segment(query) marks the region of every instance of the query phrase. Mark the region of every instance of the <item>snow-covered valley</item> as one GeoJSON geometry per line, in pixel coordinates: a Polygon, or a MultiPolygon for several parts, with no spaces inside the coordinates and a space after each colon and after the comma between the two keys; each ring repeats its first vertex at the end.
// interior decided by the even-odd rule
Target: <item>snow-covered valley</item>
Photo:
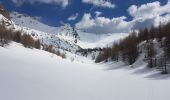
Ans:
{"type": "Polygon", "coordinates": [[[16,43],[12,43],[11,45],[4,48],[0,46],[0,59],[1,63],[0,70],[0,99],[3,100],[114,100],[169,100],[170,96],[169,95],[170,90],[169,83],[170,85],[169,75],[161,75],[153,70],[147,71],[143,66],[133,69],[128,66],[126,67],[121,64],[115,64],[111,63],[105,64],[95,64],[91,62],[87,63],[83,63],[75,61],[65,60],[55,55],[53,55],[47,52],[35,49],[28,49],[16,43]]]}
{"type": "MultiPolygon", "coordinates": [[[[113,43],[120,42],[120,39],[123,39],[129,35],[129,33],[113,33],[101,34],[89,33],[84,30],[79,30],[69,24],[65,24],[59,27],[49,26],[44,24],[36,18],[26,15],[15,12],[11,13],[11,20],[7,18],[0,14],[0,24],[4,25],[7,29],[11,30],[10,33],[14,32],[19,31],[23,34],[29,34],[34,40],[39,39],[41,43],[39,49],[35,49],[35,47],[29,47],[27,48],[20,42],[17,43],[9,39],[10,41],[4,45],[0,45],[0,100],[169,100],[170,96],[169,94],[170,90],[170,74],[161,74],[160,67],[152,66],[156,68],[149,68],[146,59],[146,54],[147,42],[143,41],[137,45],[139,49],[139,54],[136,58],[133,64],[129,65],[124,62],[120,60],[117,62],[108,58],[104,62],[104,60],[99,63],[95,63],[94,59],[97,59],[98,54],[103,53],[105,49],[113,50],[115,49],[109,49],[109,47],[113,47],[113,43]],[[44,44],[45,45],[53,46],[50,48],[61,51],[58,53],[63,53],[67,57],[57,56],[56,52],[50,53],[50,50],[43,49],[44,44]]],[[[163,48],[159,48],[161,47],[157,39],[153,39],[153,48],[158,52],[155,52],[155,57],[158,58],[163,55],[163,48]]],[[[0,39],[2,44],[6,38],[3,37],[4,33],[0,39]]],[[[109,57],[109,53],[114,54],[109,52],[105,55],[109,57]]],[[[129,44],[127,47],[131,45],[129,44]]],[[[154,63],[155,65],[158,63],[154,63]]],[[[167,69],[169,70],[169,66],[167,69]]]]}

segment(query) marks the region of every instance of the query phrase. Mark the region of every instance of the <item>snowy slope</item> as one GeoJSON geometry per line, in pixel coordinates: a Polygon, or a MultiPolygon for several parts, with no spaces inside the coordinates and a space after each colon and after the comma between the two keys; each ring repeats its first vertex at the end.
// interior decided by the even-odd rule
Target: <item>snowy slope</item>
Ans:
{"type": "MultiPolygon", "coordinates": [[[[72,44],[70,42],[63,39],[60,39],[57,35],[49,33],[44,32],[39,30],[33,29],[32,29],[28,27],[21,26],[12,21],[7,19],[0,14],[0,22],[5,22],[7,28],[12,29],[14,31],[18,31],[18,30],[22,32],[22,33],[29,34],[34,38],[36,39],[40,39],[40,40],[43,44],[52,45],[57,48],[64,50],[69,51],[73,53],[77,51],[75,50],[79,50],[81,48],[78,45],[72,44]]],[[[36,24],[35,24],[30,25],[35,27],[35,28],[37,27],[36,24]]],[[[43,24],[41,24],[45,26],[44,27],[48,26],[43,24]]],[[[39,25],[42,23],[37,24],[39,25]]],[[[26,20],[25,20],[26,22],[28,21],[26,20]]],[[[22,16],[24,16],[23,14],[22,16]]],[[[18,18],[20,18],[19,16],[18,18]]],[[[21,19],[22,21],[22,18],[21,19]]]]}
{"type": "Polygon", "coordinates": [[[44,51],[33,49],[28,49],[23,47],[19,44],[13,43],[6,48],[0,47],[0,59],[1,63],[0,70],[0,100],[169,100],[170,96],[169,94],[170,90],[170,81],[168,76],[161,76],[151,70],[148,75],[147,72],[143,73],[143,67],[140,67],[134,70],[128,67],[123,66],[125,67],[121,68],[122,64],[117,65],[112,63],[113,64],[104,65],[88,64],[84,63],[72,62],[68,60],[64,60],[57,56],[53,56],[49,53],[44,51]],[[158,79],[161,78],[161,80],[158,79]]]}
{"type": "Polygon", "coordinates": [[[12,20],[16,23],[16,25],[23,27],[29,27],[27,28],[38,30],[43,32],[50,33],[56,32],[57,34],[58,30],[58,27],[52,27],[39,22],[38,19],[37,19],[33,17],[31,17],[27,15],[18,13],[19,12],[12,12],[11,15],[12,20]]]}
{"type": "Polygon", "coordinates": [[[36,19],[36,18],[28,16],[28,15],[21,14],[16,12],[12,12],[11,15],[12,21],[14,21],[16,25],[23,27],[25,27],[36,30],[47,33],[60,38],[63,39],[67,39],[68,42],[74,42],[74,36],[73,38],[74,31],[73,27],[72,27],[68,24],[64,24],[64,25],[59,27],[49,26],[45,24],[44,24],[36,19]]]}

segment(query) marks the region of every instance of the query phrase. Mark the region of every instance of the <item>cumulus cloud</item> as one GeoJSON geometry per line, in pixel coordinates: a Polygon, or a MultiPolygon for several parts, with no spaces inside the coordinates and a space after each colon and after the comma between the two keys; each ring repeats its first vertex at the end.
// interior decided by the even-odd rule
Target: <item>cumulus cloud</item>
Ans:
{"type": "Polygon", "coordinates": [[[107,0],[82,0],[83,3],[91,4],[98,7],[110,8],[114,8],[115,6],[116,5],[107,0]]]}
{"type": "Polygon", "coordinates": [[[102,13],[103,12],[95,11],[95,13],[96,17],[100,16],[102,13]]]}
{"type": "Polygon", "coordinates": [[[68,19],[68,21],[76,20],[79,15],[78,13],[71,15],[68,19]]]}
{"type": "Polygon", "coordinates": [[[157,1],[157,2],[150,3],[141,5],[142,6],[138,7],[135,5],[130,6],[128,10],[130,15],[134,17],[138,17],[145,18],[146,16],[146,18],[154,16],[158,14],[159,14],[160,9],[159,11],[160,7],[160,2],[157,1]]]}
{"type": "Polygon", "coordinates": [[[129,7],[128,11],[131,16],[133,17],[133,21],[134,25],[133,29],[140,29],[138,28],[142,29],[146,27],[151,27],[152,25],[157,26],[161,23],[160,22],[163,24],[165,24],[170,21],[170,9],[169,11],[170,7],[170,1],[167,2],[167,4],[161,6],[160,2],[158,1],[154,2],[145,4],[143,4],[140,6],[133,5],[129,7]]]}
{"type": "Polygon", "coordinates": [[[58,5],[62,5],[60,6],[65,7],[69,4],[69,1],[67,0],[12,0],[12,2],[18,5],[21,5],[25,3],[31,3],[32,4],[37,2],[42,3],[51,4],[49,3],[54,3],[58,5]]]}
{"type": "Polygon", "coordinates": [[[126,17],[124,16],[117,18],[112,18],[112,19],[104,17],[98,17],[92,18],[91,14],[87,13],[86,12],[80,22],[77,23],[76,26],[78,29],[86,30],[85,31],[93,33],[114,33],[125,32],[129,31],[130,27],[129,23],[125,21],[126,17]]]}
{"type": "Polygon", "coordinates": [[[87,29],[92,27],[95,26],[94,20],[92,18],[91,14],[87,13],[86,12],[80,22],[76,24],[76,27],[80,29],[87,29]]]}
{"type": "Polygon", "coordinates": [[[128,32],[132,30],[140,29],[149,28],[152,26],[158,26],[160,23],[165,24],[169,22],[170,22],[170,0],[164,5],[161,5],[159,1],[154,2],[140,5],[140,6],[135,5],[131,5],[128,9],[128,13],[133,17],[133,19],[129,21],[126,21],[126,17],[124,16],[116,18],[112,18],[102,17],[100,12],[95,12],[95,17],[92,17],[92,15],[88,13],[85,13],[82,19],[76,25],[76,27],[80,29],[85,30],[88,32],[95,33],[116,33],[120,32],[120,33],[124,32],[128,32]]]}

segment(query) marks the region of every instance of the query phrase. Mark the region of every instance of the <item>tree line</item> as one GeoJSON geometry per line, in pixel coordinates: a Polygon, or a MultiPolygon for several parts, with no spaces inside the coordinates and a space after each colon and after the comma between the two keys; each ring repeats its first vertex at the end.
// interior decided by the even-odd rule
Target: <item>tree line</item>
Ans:
{"type": "Polygon", "coordinates": [[[167,72],[167,64],[170,60],[170,22],[165,25],[161,25],[161,22],[160,25],[157,27],[153,27],[153,25],[150,29],[146,28],[142,30],[139,30],[139,32],[133,32],[128,36],[126,38],[122,39],[118,42],[115,42],[112,47],[105,48],[100,52],[95,61],[96,63],[103,62],[103,61],[106,62],[109,60],[114,61],[122,61],[130,65],[131,65],[136,61],[140,54],[144,53],[145,55],[145,56],[144,60],[148,63],[148,67],[153,68],[153,67],[157,67],[161,68],[162,72],[166,74],[167,72]],[[161,48],[163,52],[158,58],[157,53],[157,51],[155,46],[159,46],[159,48],[161,48]],[[157,44],[154,43],[157,42],[157,44]]]}
{"type": "Polygon", "coordinates": [[[7,29],[4,24],[2,25],[0,25],[0,46],[5,47],[3,46],[10,45],[8,44],[12,41],[18,42],[16,43],[21,43],[24,47],[28,48],[32,48],[41,49],[57,55],[63,57],[61,58],[66,58],[66,57],[65,53],[61,53],[60,51],[55,49],[52,45],[48,45],[41,43],[39,39],[35,40],[31,35],[24,33],[23,33],[20,31],[14,31],[10,29],[7,29]]]}

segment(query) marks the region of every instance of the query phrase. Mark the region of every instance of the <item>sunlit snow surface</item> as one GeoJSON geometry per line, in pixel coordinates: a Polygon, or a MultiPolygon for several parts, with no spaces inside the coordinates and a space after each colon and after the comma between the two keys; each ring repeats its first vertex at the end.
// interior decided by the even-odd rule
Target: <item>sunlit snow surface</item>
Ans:
{"type": "MultiPolygon", "coordinates": [[[[140,56],[133,66],[125,66],[122,62],[116,63],[116,62],[104,64],[95,64],[91,59],[80,56],[65,51],[68,59],[63,59],[55,55],[41,50],[24,48],[21,44],[18,44],[13,42],[8,46],[4,47],[0,47],[0,100],[170,100],[170,75],[160,75],[159,71],[156,71],[156,69],[148,69],[145,62],[143,62],[143,55],[140,56]]],[[[74,49],[77,50],[77,45],[79,45],[83,48],[88,48],[109,46],[113,42],[128,35],[126,33],[98,35],[79,31],[78,32],[80,36],[80,41],[76,44],[72,43],[72,38],[62,34],[55,34],[54,31],[59,29],[49,27],[36,21],[34,22],[30,22],[34,24],[25,24],[30,26],[21,27],[12,22],[15,29],[21,30],[29,34],[36,33],[37,38],[43,39],[43,42],[55,45],[60,45],[64,48],[74,49]],[[36,29],[31,29],[31,26],[36,29]],[[69,40],[70,44],[66,42],[69,40]],[[36,23],[40,23],[36,26],[36,23]],[[41,27],[37,26],[41,24],[41,27]]],[[[25,19],[23,25],[27,21],[35,21],[30,18],[29,19],[25,19]]],[[[0,15],[0,19],[4,19],[4,17],[0,15]]],[[[59,32],[65,33],[65,30],[59,32]]]]}
{"type": "MultiPolygon", "coordinates": [[[[95,64],[87,60],[85,64],[77,61],[72,62],[68,59],[64,60],[59,57],[44,51],[33,49],[28,49],[16,43],[12,43],[11,45],[4,48],[0,47],[0,100],[169,100],[170,96],[170,85],[169,75],[161,75],[151,70],[145,69],[145,63],[137,62],[137,68],[132,68],[128,66],[125,66],[121,63],[95,64]]],[[[85,60],[85,58],[81,57],[79,59],[85,60]]]]}

